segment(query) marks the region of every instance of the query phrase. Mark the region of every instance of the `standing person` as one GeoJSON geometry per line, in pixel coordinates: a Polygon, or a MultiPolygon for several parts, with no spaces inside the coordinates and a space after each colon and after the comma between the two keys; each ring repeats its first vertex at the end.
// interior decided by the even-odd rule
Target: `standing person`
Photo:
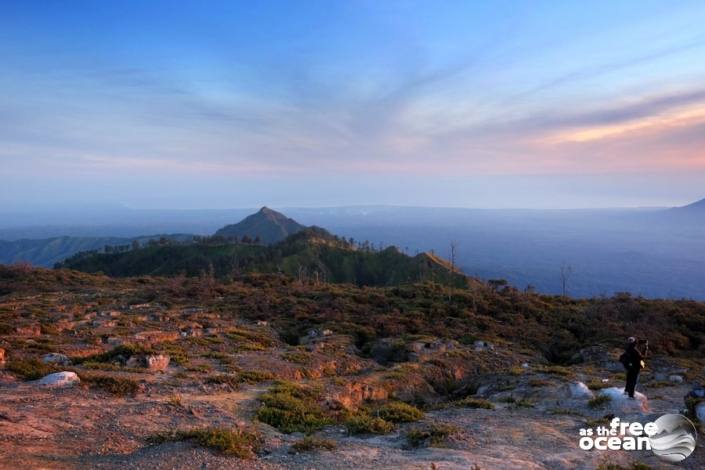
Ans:
{"type": "Polygon", "coordinates": [[[619,357],[626,370],[626,385],[624,391],[630,398],[634,399],[635,388],[638,380],[638,376],[641,370],[645,365],[644,360],[648,347],[648,341],[638,341],[636,337],[629,337],[627,341],[627,345],[624,353],[619,357]],[[643,352],[638,349],[638,344],[642,344],[646,345],[643,352]]]}

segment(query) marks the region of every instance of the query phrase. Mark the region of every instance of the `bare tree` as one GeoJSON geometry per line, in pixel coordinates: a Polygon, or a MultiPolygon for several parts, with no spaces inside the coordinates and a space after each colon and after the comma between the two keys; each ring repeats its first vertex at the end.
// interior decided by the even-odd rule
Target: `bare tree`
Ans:
{"type": "Polygon", "coordinates": [[[457,241],[450,241],[450,256],[451,266],[449,280],[449,300],[452,300],[453,288],[453,280],[456,269],[455,267],[455,263],[457,247],[457,241]]]}
{"type": "Polygon", "coordinates": [[[564,262],[560,268],[560,272],[562,292],[562,296],[566,297],[567,293],[567,289],[569,280],[573,273],[572,267],[564,262]]]}

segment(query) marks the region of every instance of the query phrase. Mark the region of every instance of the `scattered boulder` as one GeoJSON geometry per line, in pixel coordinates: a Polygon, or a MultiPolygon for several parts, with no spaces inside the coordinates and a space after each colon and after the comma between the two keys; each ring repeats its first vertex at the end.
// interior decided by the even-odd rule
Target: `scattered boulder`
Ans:
{"type": "Polygon", "coordinates": [[[705,398],[705,387],[701,386],[696,386],[685,396],[686,400],[688,398],[694,398],[698,399],[701,398],[705,398]]]}
{"type": "Polygon", "coordinates": [[[475,351],[493,351],[495,350],[494,345],[488,342],[480,340],[476,340],[473,344],[475,351]]]}
{"type": "Polygon", "coordinates": [[[594,397],[594,393],[589,389],[585,383],[581,382],[576,382],[568,385],[568,391],[571,398],[580,399],[590,399],[594,397]]]}
{"type": "Polygon", "coordinates": [[[41,379],[37,382],[39,385],[53,387],[57,387],[70,386],[75,384],[80,383],[80,379],[75,372],[67,371],[63,371],[61,372],[53,373],[46,376],[41,379]]]}
{"type": "Polygon", "coordinates": [[[611,399],[609,405],[612,410],[618,413],[624,413],[647,412],[649,409],[647,396],[639,392],[635,392],[635,398],[631,399],[624,393],[624,389],[619,387],[610,387],[600,391],[598,395],[607,396],[611,399]]]}
{"type": "Polygon", "coordinates": [[[264,327],[268,326],[268,322],[263,320],[258,320],[256,323],[257,326],[264,326],[264,327]]]}
{"type": "Polygon", "coordinates": [[[72,361],[69,357],[64,354],[58,353],[48,353],[42,357],[41,361],[46,364],[70,365],[72,361]]]}
{"type": "Polygon", "coordinates": [[[406,346],[409,361],[418,361],[425,357],[435,355],[438,353],[444,353],[457,348],[459,344],[455,341],[446,339],[430,339],[432,340],[420,341],[414,341],[406,346]]]}
{"type": "Polygon", "coordinates": [[[684,380],[682,376],[674,374],[675,375],[670,375],[668,378],[669,381],[675,383],[683,383],[684,380]]]}
{"type": "Polygon", "coordinates": [[[201,337],[203,334],[203,327],[200,323],[192,322],[187,324],[181,325],[181,331],[180,333],[182,337],[201,337]]]}
{"type": "Polygon", "coordinates": [[[705,402],[700,402],[695,406],[694,411],[697,418],[700,423],[705,423],[705,402]]]}
{"type": "Polygon", "coordinates": [[[476,391],[476,395],[482,397],[488,397],[491,393],[492,387],[493,389],[492,385],[488,384],[484,384],[479,386],[476,391]]]}
{"type": "Polygon", "coordinates": [[[148,369],[152,371],[163,371],[167,369],[169,365],[170,359],[169,355],[160,354],[155,355],[147,355],[145,358],[145,364],[148,369]]]}

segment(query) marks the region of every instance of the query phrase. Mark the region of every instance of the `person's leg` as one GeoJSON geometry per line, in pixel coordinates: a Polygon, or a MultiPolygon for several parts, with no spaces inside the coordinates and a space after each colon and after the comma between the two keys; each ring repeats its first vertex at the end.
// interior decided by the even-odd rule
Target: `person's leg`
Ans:
{"type": "Polygon", "coordinates": [[[635,392],[636,386],[638,385],[640,372],[641,369],[637,369],[635,372],[634,383],[632,396],[635,392]]]}
{"type": "Polygon", "coordinates": [[[636,384],[636,379],[638,372],[632,369],[629,369],[626,374],[626,385],[625,390],[629,396],[629,397],[634,398],[634,391],[636,384]]]}

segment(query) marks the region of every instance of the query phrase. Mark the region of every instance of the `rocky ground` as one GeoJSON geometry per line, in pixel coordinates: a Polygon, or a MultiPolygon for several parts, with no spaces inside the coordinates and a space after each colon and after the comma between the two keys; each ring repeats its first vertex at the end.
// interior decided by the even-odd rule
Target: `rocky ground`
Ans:
{"type": "MultiPolygon", "coordinates": [[[[290,454],[291,444],[302,438],[300,434],[283,434],[263,423],[252,424],[253,411],[259,406],[257,396],[267,388],[267,383],[249,386],[235,392],[195,387],[180,387],[180,402],[174,402],[170,371],[149,382],[145,390],[132,397],[121,398],[77,386],[55,388],[11,381],[5,375],[0,394],[0,460],[2,468],[77,468],[134,469],[215,468],[470,468],[493,469],[591,469],[606,461],[626,464],[635,459],[657,468],[670,468],[649,452],[585,452],[577,448],[578,430],[588,421],[612,412],[622,417],[647,421],[664,413],[679,412],[689,386],[680,384],[641,389],[651,398],[645,411],[634,404],[612,403],[594,411],[587,406],[587,397],[571,398],[563,380],[549,375],[525,372],[512,390],[486,394],[496,409],[449,408],[427,412],[422,421],[401,425],[398,430],[383,436],[350,436],[343,426],[329,426],[316,434],[336,441],[336,450],[290,454]],[[265,435],[265,451],[254,460],[241,460],[183,442],[147,445],[148,436],[170,429],[207,426],[256,426],[265,435]],[[437,447],[409,448],[404,433],[428,423],[446,423],[457,427],[459,432],[437,447]],[[528,402],[521,405],[505,402],[508,396],[528,402]],[[543,382],[540,386],[527,385],[536,380],[543,382]]],[[[699,447],[693,455],[676,468],[701,468],[705,458],[705,449],[699,447]]]]}
{"type": "Polygon", "coordinates": [[[704,359],[654,356],[642,376],[640,387],[646,398],[629,402],[618,394],[612,399],[594,400],[624,383],[617,350],[599,344],[576,351],[575,364],[568,367],[549,363],[542,354],[496,338],[464,342],[425,336],[384,339],[361,351],[346,330],[310,330],[293,345],[286,342],[269,322],[225,313],[206,304],[138,302],[130,286],[115,284],[64,290],[49,289],[39,292],[15,292],[0,298],[0,441],[0,468],[188,469],[193,468],[314,468],[534,469],[705,468],[705,447],[701,438],[694,454],[681,464],[669,466],[648,451],[585,451],[578,449],[579,428],[594,426],[611,413],[623,419],[647,422],[665,413],[682,413],[686,394],[703,380],[704,359]],[[330,420],[310,433],[335,444],[333,449],[297,450],[293,446],[304,438],[304,432],[283,432],[258,418],[265,394],[282,382],[317,390],[314,402],[330,420]],[[261,446],[246,460],[199,444],[192,439],[154,439],[172,431],[206,428],[243,429],[260,436],[261,446]],[[353,433],[344,417],[374,403],[409,402],[424,412],[408,422],[399,422],[382,434],[353,433]],[[61,384],[45,378],[55,372],[70,372],[61,384]],[[632,467],[633,462],[641,462],[649,467],[632,467]]]}

